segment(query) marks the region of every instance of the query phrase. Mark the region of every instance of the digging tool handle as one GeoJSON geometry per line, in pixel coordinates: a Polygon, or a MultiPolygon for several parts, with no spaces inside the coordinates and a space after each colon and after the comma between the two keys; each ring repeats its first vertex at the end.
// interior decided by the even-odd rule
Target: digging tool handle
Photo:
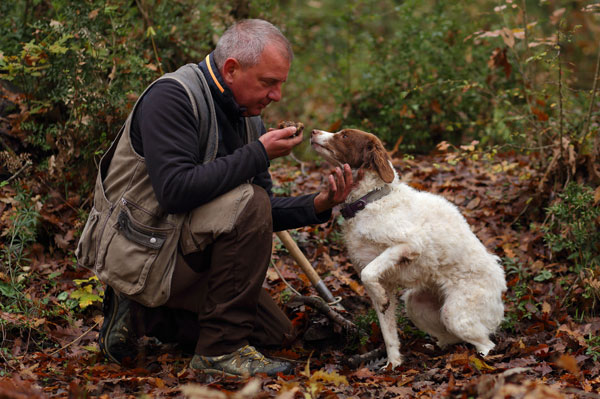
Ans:
{"type": "Polygon", "coordinates": [[[335,299],[332,294],[312,266],[306,257],[295,242],[288,231],[281,231],[276,233],[279,238],[291,255],[296,261],[303,271],[307,276],[319,294],[326,302],[331,303],[335,301],[335,299]]]}

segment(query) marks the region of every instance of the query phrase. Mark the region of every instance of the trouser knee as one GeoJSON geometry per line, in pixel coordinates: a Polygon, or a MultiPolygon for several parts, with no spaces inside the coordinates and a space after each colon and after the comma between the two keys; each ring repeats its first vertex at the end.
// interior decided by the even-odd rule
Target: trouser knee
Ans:
{"type": "Polygon", "coordinates": [[[252,187],[254,192],[252,198],[249,200],[240,216],[236,222],[236,229],[242,229],[248,232],[263,234],[271,239],[270,235],[272,234],[272,223],[271,204],[269,196],[265,190],[261,187],[253,184],[252,187]]]}

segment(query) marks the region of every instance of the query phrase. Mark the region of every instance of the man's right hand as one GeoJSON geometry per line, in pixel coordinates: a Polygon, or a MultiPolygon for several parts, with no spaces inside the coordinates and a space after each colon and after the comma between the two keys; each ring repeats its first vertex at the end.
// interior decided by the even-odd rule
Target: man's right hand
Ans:
{"type": "Polygon", "coordinates": [[[296,131],[296,127],[293,126],[281,129],[270,130],[259,138],[267,153],[269,160],[288,155],[295,146],[301,143],[303,138],[302,134],[295,137],[291,137],[296,131]]]}

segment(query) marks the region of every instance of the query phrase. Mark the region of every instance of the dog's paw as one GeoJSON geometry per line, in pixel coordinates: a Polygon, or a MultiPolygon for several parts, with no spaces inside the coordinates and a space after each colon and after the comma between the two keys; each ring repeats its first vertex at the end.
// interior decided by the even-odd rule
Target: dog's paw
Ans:
{"type": "Polygon", "coordinates": [[[476,350],[478,354],[482,357],[486,357],[489,353],[495,346],[495,344],[494,343],[490,341],[489,343],[481,344],[475,344],[476,350]]]}
{"type": "Polygon", "coordinates": [[[402,357],[400,357],[396,359],[388,359],[387,363],[381,369],[381,371],[392,371],[398,367],[402,364],[402,357]]]}

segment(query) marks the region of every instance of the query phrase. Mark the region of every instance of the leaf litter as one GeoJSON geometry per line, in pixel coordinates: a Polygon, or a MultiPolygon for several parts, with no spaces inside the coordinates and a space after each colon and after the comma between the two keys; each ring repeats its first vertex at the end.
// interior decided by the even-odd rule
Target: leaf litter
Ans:
{"type": "MultiPolygon", "coordinates": [[[[132,369],[108,363],[99,352],[96,341],[101,318],[101,306],[94,296],[86,308],[71,314],[65,308],[61,317],[43,317],[2,312],[0,366],[0,398],[96,397],[105,398],[267,398],[410,398],[414,397],[499,398],[600,398],[600,342],[597,338],[600,325],[599,317],[576,318],[562,301],[566,288],[556,280],[558,275],[569,277],[565,264],[553,260],[544,245],[542,234],[529,226],[540,221],[539,209],[544,195],[539,189],[540,174],[532,167],[535,160],[515,153],[498,154],[492,159],[472,156],[476,153],[468,145],[459,156],[440,146],[437,154],[393,160],[401,179],[416,188],[442,195],[458,206],[482,242],[504,260],[504,264],[520,265],[521,270],[507,269],[508,291],[505,298],[507,319],[493,339],[498,344],[491,355],[482,360],[467,343],[439,350],[431,338],[419,331],[399,312],[399,332],[404,363],[395,370],[385,370],[385,357],[372,359],[354,368],[347,366],[349,356],[374,350],[383,344],[368,298],[346,255],[339,233],[341,220],[337,211],[328,224],[299,229],[291,233],[334,295],[341,297],[346,317],[363,327],[363,337],[349,337],[336,330],[315,310],[305,305],[283,306],[299,332],[299,337],[290,347],[266,352],[272,356],[289,359],[296,367],[294,376],[235,378],[205,375],[187,367],[192,354],[184,353],[178,348],[144,338],[144,355],[132,369]],[[325,332],[315,341],[304,340],[303,333],[318,321],[325,332]],[[552,272],[548,279],[525,280],[523,272],[540,274],[544,270],[552,272]]],[[[88,281],[91,275],[87,270],[72,268],[70,255],[82,222],[74,210],[87,199],[72,197],[66,202],[55,195],[42,207],[41,216],[53,238],[47,246],[35,245],[32,251],[31,273],[37,273],[26,293],[41,306],[57,306],[60,293],[82,290],[73,280],[88,281]],[[56,271],[58,278],[54,286],[45,279],[56,271]]],[[[282,275],[269,271],[263,287],[283,303],[289,296],[289,284],[303,295],[318,295],[284,248],[274,245],[273,262],[282,275]]],[[[273,179],[286,188],[282,195],[303,193],[321,188],[324,166],[310,161],[299,166],[296,162],[283,161],[272,164],[273,179]]],[[[4,208],[9,209],[14,196],[9,187],[2,187],[0,198],[4,208]]],[[[84,288],[90,296],[102,294],[89,288],[84,288]]],[[[2,217],[3,230],[9,221],[2,217]]]]}

